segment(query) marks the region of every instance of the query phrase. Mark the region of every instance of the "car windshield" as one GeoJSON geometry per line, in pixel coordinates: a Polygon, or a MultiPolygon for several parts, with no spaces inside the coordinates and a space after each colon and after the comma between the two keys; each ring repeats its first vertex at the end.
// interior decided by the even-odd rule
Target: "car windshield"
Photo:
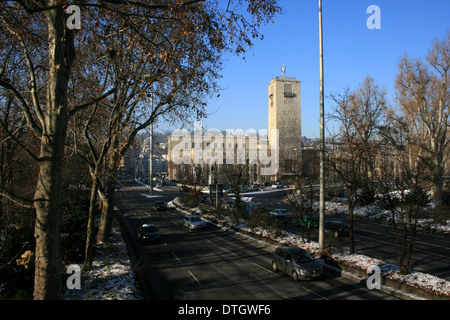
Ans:
{"type": "Polygon", "coordinates": [[[148,227],[143,227],[142,230],[144,232],[156,232],[159,230],[154,226],[146,226],[148,227]]]}
{"type": "Polygon", "coordinates": [[[191,216],[190,221],[194,222],[195,221],[203,221],[198,217],[192,217],[191,216]]]}
{"type": "Polygon", "coordinates": [[[158,205],[162,205],[165,204],[161,201],[155,201],[155,204],[158,205]]]}
{"type": "Polygon", "coordinates": [[[298,263],[304,263],[311,262],[315,260],[315,258],[307,252],[305,251],[299,251],[297,252],[293,252],[292,255],[294,261],[298,263]]]}

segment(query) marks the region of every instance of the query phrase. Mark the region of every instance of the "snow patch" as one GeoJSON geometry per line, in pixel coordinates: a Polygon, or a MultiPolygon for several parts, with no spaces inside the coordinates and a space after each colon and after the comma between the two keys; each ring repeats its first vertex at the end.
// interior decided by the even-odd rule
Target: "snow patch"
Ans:
{"type": "Polygon", "coordinates": [[[130,265],[127,249],[120,232],[116,227],[111,231],[110,242],[98,244],[95,249],[95,255],[92,269],[88,271],[81,271],[81,288],[70,290],[66,288],[64,293],[64,300],[142,300],[143,298],[135,285],[135,277],[130,265]]]}
{"type": "MultiPolygon", "coordinates": [[[[375,265],[379,267],[382,275],[388,278],[428,292],[436,294],[441,296],[450,297],[450,281],[425,273],[413,271],[409,274],[401,275],[399,266],[391,264],[379,259],[360,254],[351,254],[346,250],[342,251],[335,248],[328,248],[328,253],[332,259],[343,264],[366,271],[375,265]]],[[[300,235],[295,234],[282,230],[268,230],[261,227],[251,228],[244,223],[240,222],[240,224],[234,225],[234,229],[253,234],[275,241],[284,246],[298,246],[316,255],[320,254],[319,243],[314,241],[305,242],[300,235]]],[[[372,217],[387,214],[384,212],[379,212],[378,209],[369,206],[358,208],[354,211],[360,216],[372,217]]],[[[344,204],[332,202],[327,202],[327,212],[332,211],[334,214],[341,213],[347,209],[344,204]]],[[[221,225],[232,226],[232,220],[228,217],[224,217],[217,219],[214,215],[202,214],[203,218],[210,219],[221,225]]],[[[175,207],[181,207],[186,214],[189,214],[189,208],[185,208],[179,203],[176,197],[170,204],[175,207]]],[[[447,226],[443,226],[444,230],[450,231],[450,223],[447,221],[447,226]]],[[[192,208],[198,213],[200,208],[192,208]]]]}

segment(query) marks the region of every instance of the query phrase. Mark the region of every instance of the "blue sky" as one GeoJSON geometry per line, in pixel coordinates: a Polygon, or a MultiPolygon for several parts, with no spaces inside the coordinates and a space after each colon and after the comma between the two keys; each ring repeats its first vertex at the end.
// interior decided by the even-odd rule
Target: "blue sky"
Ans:
{"type": "MultiPolygon", "coordinates": [[[[450,28],[450,0],[437,0],[431,1],[417,0],[322,0],[323,12],[325,95],[342,92],[346,88],[355,89],[369,74],[381,88],[385,88],[391,97],[393,93],[393,86],[399,60],[405,53],[412,57],[425,58],[433,39],[444,39],[450,28]],[[366,25],[366,20],[372,15],[365,12],[370,5],[377,5],[381,11],[381,29],[369,30],[366,25]]],[[[280,68],[282,64],[286,65],[286,77],[294,77],[301,81],[302,119],[302,135],[314,138],[319,136],[319,49],[318,0],[279,0],[284,12],[275,18],[275,23],[264,26],[261,31],[264,35],[264,40],[255,40],[255,46],[246,54],[245,59],[229,55],[224,64],[223,76],[219,85],[224,88],[219,98],[210,99],[208,106],[209,117],[202,122],[207,128],[228,129],[266,129],[268,108],[267,95],[267,86],[272,78],[281,75],[280,68]]],[[[325,98],[325,113],[330,110],[333,102],[325,98]]]]}

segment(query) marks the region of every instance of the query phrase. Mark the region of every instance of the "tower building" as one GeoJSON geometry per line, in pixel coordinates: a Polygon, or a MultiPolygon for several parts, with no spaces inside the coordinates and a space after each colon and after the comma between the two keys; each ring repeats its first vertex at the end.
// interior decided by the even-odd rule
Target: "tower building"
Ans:
{"type": "Polygon", "coordinates": [[[276,77],[272,79],[268,87],[268,116],[269,144],[270,142],[270,133],[272,129],[278,129],[279,147],[279,155],[280,167],[276,179],[286,176],[300,175],[301,171],[301,157],[302,153],[301,130],[301,90],[300,81],[289,77],[284,77],[284,68],[282,68],[283,77],[276,77]]]}

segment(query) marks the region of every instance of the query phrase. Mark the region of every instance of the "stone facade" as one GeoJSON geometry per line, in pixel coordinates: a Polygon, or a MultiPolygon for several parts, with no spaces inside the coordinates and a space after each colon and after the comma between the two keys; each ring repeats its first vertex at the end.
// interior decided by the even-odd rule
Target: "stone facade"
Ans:
{"type": "Polygon", "coordinates": [[[268,128],[270,133],[272,129],[278,129],[280,169],[275,179],[287,175],[299,175],[301,172],[301,156],[302,152],[301,131],[301,88],[300,81],[294,78],[276,77],[271,80],[268,89],[268,128]]]}

